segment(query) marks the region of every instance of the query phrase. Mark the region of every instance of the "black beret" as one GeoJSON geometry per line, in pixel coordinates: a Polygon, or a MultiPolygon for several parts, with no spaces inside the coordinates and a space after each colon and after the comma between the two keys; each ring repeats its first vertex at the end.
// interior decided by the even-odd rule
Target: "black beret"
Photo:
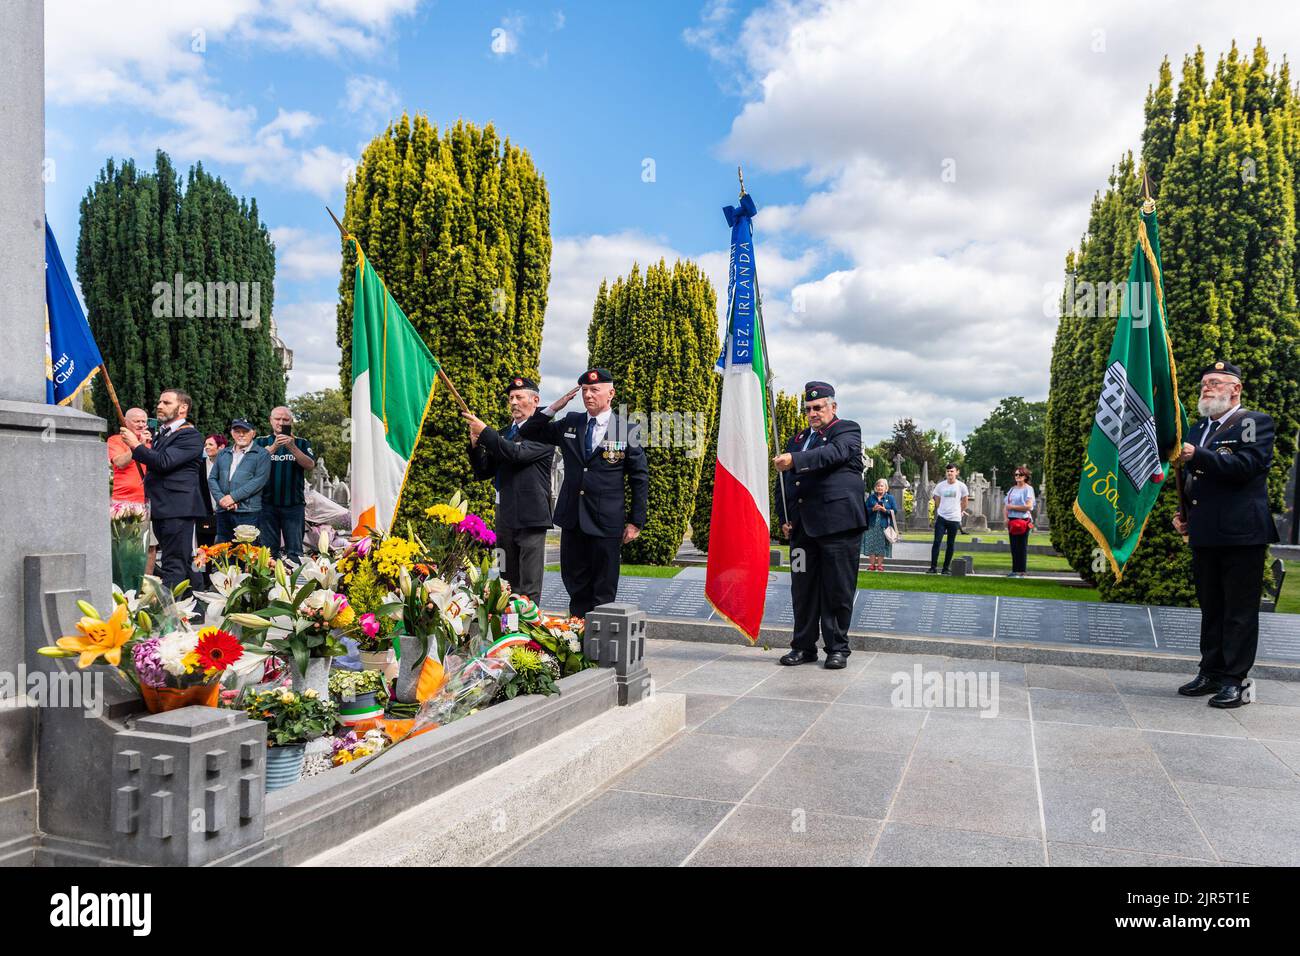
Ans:
{"type": "Polygon", "coordinates": [[[539,391],[537,383],[526,377],[516,375],[509,379],[506,391],[507,396],[513,391],[518,389],[522,389],[534,391],[539,391]]]}
{"type": "Polygon", "coordinates": [[[597,366],[586,371],[578,378],[578,385],[585,385],[601,383],[613,383],[614,380],[612,374],[609,370],[597,366]]]}
{"type": "Polygon", "coordinates": [[[806,383],[804,397],[805,401],[810,401],[822,398],[833,398],[835,395],[834,387],[824,382],[814,381],[806,383]]]}
{"type": "Polygon", "coordinates": [[[1219,373],[1234,376],[1241,380],[1242,376],[1240,368],[1230,362],[1218,360],[1205,367],[1200,374],[1202,378],[1212,373],[1219,373]]]}

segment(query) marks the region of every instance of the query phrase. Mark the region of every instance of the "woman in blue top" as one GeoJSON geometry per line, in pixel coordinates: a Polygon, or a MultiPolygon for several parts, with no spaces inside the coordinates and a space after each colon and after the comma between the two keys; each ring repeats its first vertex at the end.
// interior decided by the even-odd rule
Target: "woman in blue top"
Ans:
{"type": "Polygon", "coordinates": [[[1012,569],[1008,577],[1025,577],[1027,568],[1027,549],[1029,533],[1032,527],[1032,516],[1035,503],[1033,488],[1029,482],[1030,472],[1027,466],[1020,466],[1015,471],[1015,485],[1008,490],[1005,499],[1005,513],[1007,521],[1012,559],[1012,569]]]}
{"type": "Polygon", "coordinates": [[[877,481],[872,492],[867,495],[865,502],[868,519],[868,526],[862,540],[861,553],[868,557],[868,571],[884,571],[884,558],[892,556],[892,546],[885,534],[885,528],[895,523],[894,516],[897,509],[896,501],[889,492],[886,480],[882,478],[877,481]]]}

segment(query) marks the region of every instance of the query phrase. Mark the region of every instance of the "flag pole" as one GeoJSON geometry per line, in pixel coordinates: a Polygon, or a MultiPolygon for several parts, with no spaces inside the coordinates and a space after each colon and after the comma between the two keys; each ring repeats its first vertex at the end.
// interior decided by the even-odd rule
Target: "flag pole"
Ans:
{"type": "MultiPolygon", "coordinates": [[[[438,377],[444,382],[463,412],[473,414],[449,377],[439,361],[438,377]]],[[[353,236],[346,232],[341,222],[327,205],[326,210],[335,224],[344,240],[350,240],[357,244],[358,249],[360,249],[359,241],[353,236]]]]}
{"type": "Polygon", "coordinates": [[[122,427],[127,427],[127,423],[108,371],[106,363],[100,363],[99,370],[102,375],[112,404],[116,412],[119,422],[122,427]]]}
{"type": "MultiPolygon", "coordinates": [[[[776,425],[776,412],[772,387],[773,375],[770,362],[770,353],[767,346],[765,330],[762,314],[762,300],[756,270],[754,279],[758,321],[759,337],[765,360],[765,380],[764,385],[768,408],[769,431],[776,454],[782,454],[776,425]]],[[[788,521],[790,513],[783,476],[778,474],[778,486],[780,490],[784,515],[788,521]]],[[[741,200],[746,195],[742,168],[739,164],[737,168],[741,200]]]]}

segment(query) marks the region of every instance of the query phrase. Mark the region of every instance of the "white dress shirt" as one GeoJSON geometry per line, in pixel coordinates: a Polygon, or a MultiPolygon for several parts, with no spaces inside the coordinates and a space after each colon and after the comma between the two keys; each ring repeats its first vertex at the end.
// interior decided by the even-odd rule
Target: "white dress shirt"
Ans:
{"type": "Polygon", "coordinates": [[[1234,405],[1220,417],[1213,419],[1207,425],[1199,439],[1198,446],[1203,448],[1211,430],[1211,425],[1215,426],[1216,433],[1218,429],[1227,418],[1233,414],[1241,407],[1239,403],[1234,405]]]}

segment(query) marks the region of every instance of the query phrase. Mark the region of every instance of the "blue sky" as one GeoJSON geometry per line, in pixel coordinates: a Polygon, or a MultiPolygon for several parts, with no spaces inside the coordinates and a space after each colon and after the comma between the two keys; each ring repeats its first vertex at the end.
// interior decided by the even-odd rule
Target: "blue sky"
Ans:
{"type": "Polygon", "coordinates": [[[435,3],[419,0],[218,0],[165,7],[142,0],[56,0],[47,5],[47,150],[56,172],[46,197],[49,218],[65,251],[75,249],[78,202],[109,155],[151,165],[154,148],[165,148],[182,170],[199,159],[242,195],[254,197],[277,243],[276,321],[295,355],[291,394],[337,383],[334,313],[340,245],[322,206],[341,211],[345,172],[367,141],[402,111],[426,113],[439,127],[459,119],[488,123],[530,151],[549,185],[555,251],[542,357],[543,391],[557,394],[585,362],[585,328],[598,282],[660,255],[700,261],[724,298],[726,228],[719,207],[735,199],[738,160],[759,203],[758,262],[775,370],[787,390],[813,377],[837,384],[845,416],[859,419],[873,442],[904,414],[962,437],[1006,394],[1045,398],[1054,319],[1043,306],[1060,287],[1062,258],[1085,227],[1088,203],[1123,150],[1139,146],[1142,96],[1166,53],[1176,62],[1200,42],[1214,58],[1235,37],[1247,47],[1261,33],[1276,61],[1298,35],[1284,4],[1265,3],[1243,12],[1204,3],[1082,4],[988,13],[951,1],[910,10],[868,0],[658,3],[435,3]],[[653,182],[642,180],[645,160],[654,160],[653,182]]]}

